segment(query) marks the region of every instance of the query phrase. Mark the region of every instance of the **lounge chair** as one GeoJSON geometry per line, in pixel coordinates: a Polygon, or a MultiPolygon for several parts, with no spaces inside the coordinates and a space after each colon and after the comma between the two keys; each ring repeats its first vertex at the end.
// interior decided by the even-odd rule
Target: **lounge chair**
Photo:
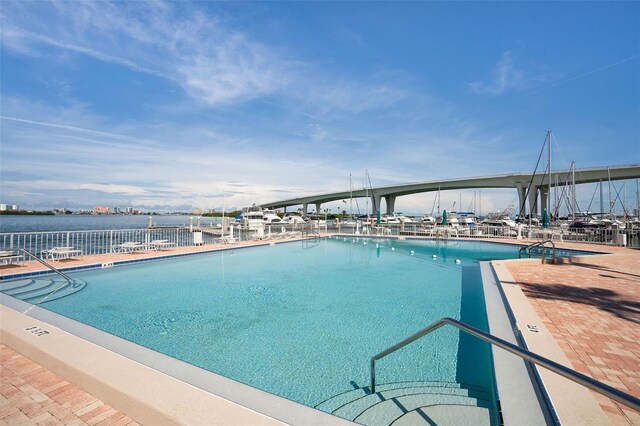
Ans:
{"type": "Polygon", "coordinates": [[[24,266],[24,255],[18,253],[12,250],[2,250],[0,253],[0,265],[10,265],[15,262],[16,264],[21,261],[24,266]]]}
{"type": "Polygon", "coordinates": [[[220,240],[221,243],[224,244],[231,244],[236,242],[236,239],[231,235],[224,235],[220,240]]]}
{"type": "Polygon", "coordinates": [[[155,250],[155,251],[159,251],[171,248],[172,247],[177,247],[176,243],[172,242],[169,242],[169,240],[154,240],[149,243],[149,248],[155,250]]]}
{"type": "Polygon", "coordinates": [[[66,246],[62,247],[54,247],[50,249],[42,251],[42,258],[49,259],[54,261],[64,259],[69,259],[82,256],[82,251],[75,248],[71,246],[66,246]]]}
{"type": "Polygon", "coordinates": [[[145,249],[146,249],[146,245],[139,242],[124,242],[124,243],[114,246],[113,249],[114,252],[128,253],[132,253],[136,251],[141,251],[145,249]]]}

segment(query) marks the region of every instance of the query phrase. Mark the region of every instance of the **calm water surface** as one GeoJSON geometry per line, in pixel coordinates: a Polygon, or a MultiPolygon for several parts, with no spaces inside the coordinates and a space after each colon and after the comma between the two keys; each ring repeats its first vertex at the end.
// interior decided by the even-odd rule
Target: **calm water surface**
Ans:
{"type": "MultiPolygon", "coordinates": [[[[20,216],[8,216],[2,215],[0,219],[0,233],[19,232],[59,231],[76,230],[130,229],[146,228],[150,217],[146,215],[56,215],[20,216]]],[[[177,215],[158,215],[152,217],[153,225],[158,226],[181,226],[189,224],[189,216],[177,215]]],[[[199,222],[204,226],[220,223],[220,218],[202,217],[199,222]]],[[[192,223],[197,224],[195,215],[192,223]]]]}

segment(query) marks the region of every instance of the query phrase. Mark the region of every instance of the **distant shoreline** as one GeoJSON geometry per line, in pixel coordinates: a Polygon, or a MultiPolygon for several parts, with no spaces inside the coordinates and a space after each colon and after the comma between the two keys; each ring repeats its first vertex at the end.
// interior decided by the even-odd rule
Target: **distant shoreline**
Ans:
{"type": "Polygon", "coordinates": [[[45,215],[49,216],[51,215],[55,215],[54,213],[50,211],[40,212],[32,211],[34,212],[24,211],[0,211],[0,215],[45,215]]]}

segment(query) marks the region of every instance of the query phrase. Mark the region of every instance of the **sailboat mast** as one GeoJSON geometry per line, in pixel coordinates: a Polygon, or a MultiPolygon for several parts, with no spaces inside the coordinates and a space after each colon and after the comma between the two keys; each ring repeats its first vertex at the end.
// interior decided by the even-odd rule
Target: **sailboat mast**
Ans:
{"type": "Polygon", "coordinates": [[[636,217],[640,219],[640,198],[639,200],[640,190],[639,181],[636,177],[636,217]]]}
{"type": "Polygon", "coordinates": [[[353,191],[352,176],[350,172],[350,209],[349,213],[350,215],[350,219],[354,218],[353,217],[352,211],[353,199],[353,191]]]}
{"type": "Polygon", "coordinates": [[[576,219],[577,202],[576,197],[575,175],[575,162],[572,162],[572,201],[573,219],[573,223],[575,223],[576,219]]]}
{"type": "Polygon", "coordinates": [[[607,168],[608,178],[608,189],[609,207],[610,205],[609,210],[608,217],[610,217],[613,210],[613,207],[616,201],[612,202],[611,197],[611,187],[610,170],[611,169],[607,168]]]}
{"type": "Polygon", "coordinates": [[[604,208],[603,189],[602,182],[601,178],[599,182],[600,190],[599,196],[600,200],[600,215],[602,219],[604,212],[604,208]]]}
{"type": "Polygon", "coordinates": [[[551,187],[552,165],[552,152],[551,148],[552,132],[550,129],[548,132],[548,185],[547,204],[546,208],[549,215],[551,214],[551,187]]]}
{"type": "Polygon", "coordinates": [[[368,202],[369,204],[368,187],[366,184],[366,175],[368,172],[369,171],[365,170],[365,178],[363,179],[365,188],[365,214],[369,215],[368,202]]]}

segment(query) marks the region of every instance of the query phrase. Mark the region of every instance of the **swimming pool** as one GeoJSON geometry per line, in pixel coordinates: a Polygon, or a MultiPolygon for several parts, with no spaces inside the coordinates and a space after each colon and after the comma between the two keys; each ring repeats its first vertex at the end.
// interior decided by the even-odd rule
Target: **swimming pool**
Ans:
{"type": "MultiPolygon", "coordinates": [[[[87,287],[71,296],[44,303],[40,306],[157,351],[233,379],[307,405],[327,409],[326,401],[344,392],[369,385],[369,357],[446,315],[486,330],[486,320],[478,266],[478,260],[516,258],[518,246],[469,242],[378,240],[351,238],[334,238],[218,252],[112,268],[73,273],[74,277],[88,282],[87,287]]],[[[416,382],[454,385],[483,394],[483,403],[492,411],[495,407],[490,352],[483,343],[459,335],[456,330],[443,329],[385,358],[378,366],[378,383],[416,382]]]]}

